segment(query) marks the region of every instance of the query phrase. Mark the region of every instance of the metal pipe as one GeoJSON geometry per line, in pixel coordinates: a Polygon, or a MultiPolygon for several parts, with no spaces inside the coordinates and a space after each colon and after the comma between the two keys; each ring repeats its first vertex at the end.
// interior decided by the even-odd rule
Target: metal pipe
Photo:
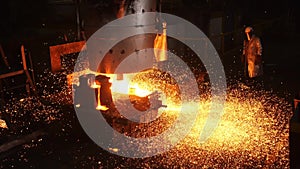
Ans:
{"type": "Polygon", "coordinates": [[[76,17],[77,31],[77,39],[80,40],[81,38],[81,29],[80,14],[80,10],[79,12],[80,9],[79,4],[80,6],[80,2],[79,1],[81,0],[76,0],[75,3],[76,13],[76,17]]]}

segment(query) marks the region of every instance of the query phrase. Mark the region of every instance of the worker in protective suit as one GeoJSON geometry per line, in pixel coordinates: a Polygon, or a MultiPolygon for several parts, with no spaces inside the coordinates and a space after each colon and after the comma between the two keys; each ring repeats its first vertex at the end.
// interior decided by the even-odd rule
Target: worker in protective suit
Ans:
{"type": "Polygon", "coordinates": [[[245,33],[248,39],[244,40],[243,51],[243,58],[244,66],[245,76],[251,78],[258,77],[263,75],[262,58],[262,47],[261,43],[260,38],[254,35],[253,30],[253,28],[249,27],[248,26],[245,30],[245,33]]]}

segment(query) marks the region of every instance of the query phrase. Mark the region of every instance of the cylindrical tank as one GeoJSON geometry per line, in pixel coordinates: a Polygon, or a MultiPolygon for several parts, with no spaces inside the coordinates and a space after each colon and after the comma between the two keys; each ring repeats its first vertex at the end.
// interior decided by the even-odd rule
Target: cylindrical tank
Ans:
{"type": "MultiPolygon", "coordinates": [[[[154,50],[146,50],[149,49],[153,49],[156,36],[156,34],[139,34],[122,40],[118,43],[105,54],[103,59],[101,63],[97,67],[97,71],[103,73],[116,73],[120,74],[125,73],[133,73],[138,72],[144,67],[150,67],[154,65],[155,59],[154,54],[154,50]],[[121,69],[121,71],[116,71],[117,68],[123,64],[128,65],[128,64],[133,65],[128,69],[121,69]]],[[[120,6],[116,17],[121,18],[127,15],[135,14],[135,18],[134,25],[126,25],[137,29],[143,28],[147,29],[151,28],[156,29],[157,19],[156,17],[149,18],[149,15],[143,15],[143,13],[148,12],[152,12],[159,11],[159,0],[122,0],[117,2],[120,6]]],[[[120,25],[120,30],[125,28],[120,25]]]]}

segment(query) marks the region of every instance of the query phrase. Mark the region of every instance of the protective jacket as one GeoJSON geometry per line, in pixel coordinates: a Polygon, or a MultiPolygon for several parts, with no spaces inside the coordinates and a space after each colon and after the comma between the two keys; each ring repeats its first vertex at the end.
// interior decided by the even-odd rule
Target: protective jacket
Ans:
{"type": "Polygon", "coordinates": [[[255,77],[260,76],[263,74],[262,59],[262,46],[259,38],[254,35],[253,34],[250,40],[251,41],[245,40],[244,42],[243,55],[245,58],[245,65],[247,66],[248,72],[249,77],[251,78],[255,77]]]}

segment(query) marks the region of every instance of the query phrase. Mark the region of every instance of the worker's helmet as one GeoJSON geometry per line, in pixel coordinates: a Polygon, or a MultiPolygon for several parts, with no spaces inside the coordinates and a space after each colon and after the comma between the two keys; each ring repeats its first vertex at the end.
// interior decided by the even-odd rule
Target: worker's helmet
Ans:
{"type": "Polygon", "coordinates": [[[248,33],[253,32],[253,28],[251,27],[246,27],[245,29],[245,33],[248,33]]]}

